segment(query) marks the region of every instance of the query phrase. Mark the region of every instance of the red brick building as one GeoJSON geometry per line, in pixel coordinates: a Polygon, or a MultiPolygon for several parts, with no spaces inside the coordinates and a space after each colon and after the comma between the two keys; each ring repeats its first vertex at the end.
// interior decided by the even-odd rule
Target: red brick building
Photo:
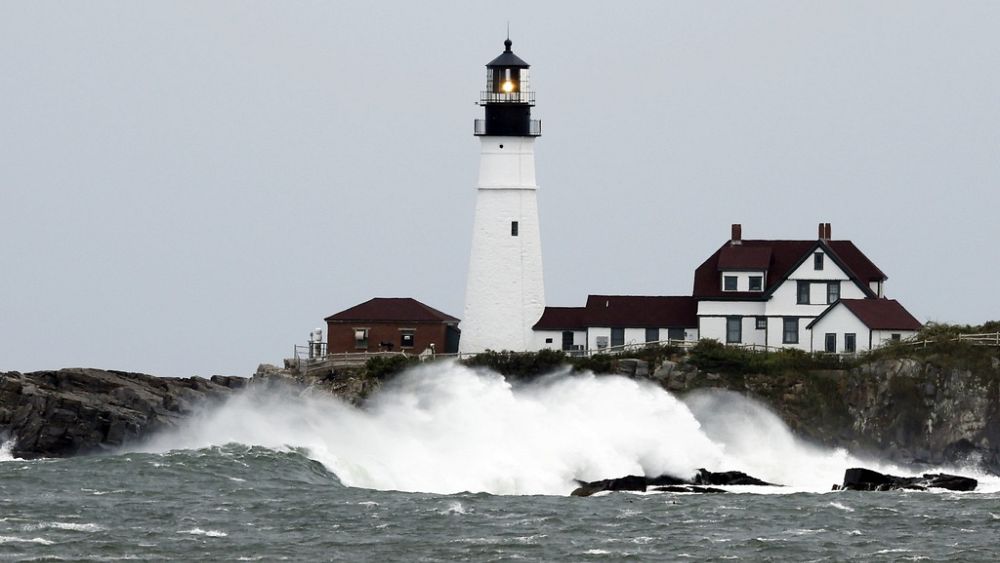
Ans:
{"type": "Polygon", "coordinates": [[[328,353],[394,351],[412,352],[418,354],[430,347],[438,353],[457,353],[460,334],[458,327],[459,319],[446,314],[411,298],[374,298],[368,301],[327,317],[328,339],[328,353]]]}

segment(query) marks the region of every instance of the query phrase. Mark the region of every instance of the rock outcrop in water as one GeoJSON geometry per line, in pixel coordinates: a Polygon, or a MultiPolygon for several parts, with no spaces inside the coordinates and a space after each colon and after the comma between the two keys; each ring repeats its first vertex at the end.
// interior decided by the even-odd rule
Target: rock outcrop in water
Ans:
{"type": "Polygon", "coordinates": [[[978,485],[978,480],[971,478],[946,474],[925,474],[919,477],[902,477],[879,473],[872,470],[861,468],[852,468],[846,470],[843,483],[839,488],[843,490],[868,491],[882,491],[906,489],[911,490],[925,490],[933,488],[937,488],[955,491],[973,491],[978,485]]]}
{"type": "Polygon", "coordinates": [[[588,482],[577,481],[580,486],[572,492],[571,496],[587,497],[602,491],[630,491],[645,492],[649,490],[669,492],[708,493],[722,493],[727,491],[712,486],[741,485],[777,486],[738,471],[712,472],[705,469],[699,469],[695,476],[689,480],[665,474],[656,477],[632,476],[588,482]]]}
{"type": "Polygon", "coordinates": [[[156,431],[176,425],[201,404],[223,398],[247,383],[245,378],[223,376],[182,378],[162,378],[144,374],[92,369],[74,368],[54,371],[0,373],[0,438],[15,441],[10,453],[20,458],[62,457],[116,447],[138,440],[156,431]]]}

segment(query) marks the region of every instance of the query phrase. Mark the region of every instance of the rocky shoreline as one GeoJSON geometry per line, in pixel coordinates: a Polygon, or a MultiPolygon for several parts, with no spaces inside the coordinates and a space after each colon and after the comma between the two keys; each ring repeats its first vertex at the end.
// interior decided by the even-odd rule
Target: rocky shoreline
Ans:
{"type": "MultiPolygon", "coordinates": [[[[615,358],[609,370],[623,376],[652,381],[682,398],[706,389],[723,389],[759,400],[775,412],[796,435],[821,446],[845,449],[858,456],[880,458],[913,468],[915,472],[942,465],[971,466],[1000,475],[1000,360],[989,356],[970,366],[965,355],[953,354],[924,358],[880,358],[849,369],[806,370],[777,373],[730,373],[701,369],[684,360],[662,358],[654,362],[631,358],[615,358]]],[[[392,374],[365,365],[348,367],[311,363],[307,365],[260,366],[252,378],[224,376],[181,378],[164,378],[138,373],[77,368],[29,373],[0,373],[0,441],[15,441],[10,453],[22,458],[61,457],[108,450],[140,440],[160,430],[176,426],[200,406],[222,400],[246,386],[291,385],[305,390],[331,394],[358,406],[392,374]]]]}
{"type": "Polygon", "coordinates": [[[226,376],[179,378],[164,378],[138,373],[79,368],[71,368],[54,371],[42,371],[23,374],[18,372],[0,373],[0,438],[14,441],[10,453],[19,458],[62,457],[98,452],[138,441],[160,430],[176,426],[201,405],[225,399],[235,390],[244,387],[248,379],[226,376]]]}

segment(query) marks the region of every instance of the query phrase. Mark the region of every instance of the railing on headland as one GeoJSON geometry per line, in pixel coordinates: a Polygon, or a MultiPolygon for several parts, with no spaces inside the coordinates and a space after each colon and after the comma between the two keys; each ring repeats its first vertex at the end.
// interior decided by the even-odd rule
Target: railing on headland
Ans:
{"type": "Polygon", "coordinates": [[[965,342],[977,346],[985,346],[1000,347],[1000,332],[995,333],[967,334],[959,334],[949,338],[949,337],[930,338],[922,340],[910,339],[902,342],[904,345],[926,347],[931,344],[946,342],[965,342]]]}

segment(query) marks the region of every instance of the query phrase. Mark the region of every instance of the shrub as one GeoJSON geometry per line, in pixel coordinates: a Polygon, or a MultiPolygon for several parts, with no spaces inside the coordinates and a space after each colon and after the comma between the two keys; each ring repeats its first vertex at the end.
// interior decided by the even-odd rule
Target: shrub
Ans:
{"type": "Polygon", "coordinates": [[[566,356],[562,351],[545,349],[536,352],[486,351],[463,361],[463,363],[471,367],[485,367],[511,378],[533,378],[553,372],[566,363],[566,356]]]}
{"type": "Polygon", "coordinates": [[[393,356],[374,356],[368,359],[365,364],[367,375],[372,378],[382,381],[386,381],[419,361],[418,356],[391,355],[393,356]]]}

